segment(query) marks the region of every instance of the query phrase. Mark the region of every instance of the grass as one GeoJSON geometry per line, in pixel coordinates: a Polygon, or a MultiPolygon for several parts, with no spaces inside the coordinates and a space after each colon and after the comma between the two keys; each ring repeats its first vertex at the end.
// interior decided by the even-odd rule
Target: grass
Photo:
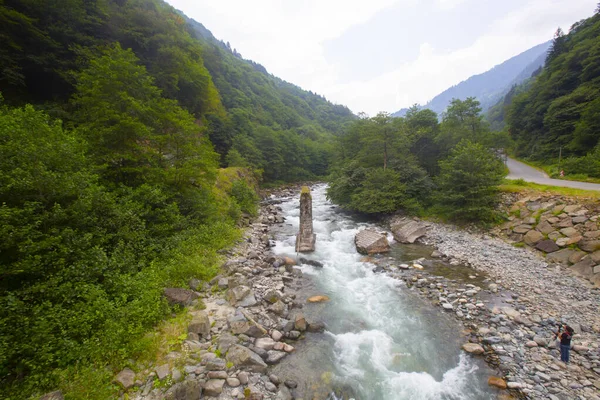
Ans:
{"type": "Polygon", "coordinates": [[[502,185],[499,186],[500,190],[504,192],[515,193],[527,192],[536,193],[540,193],[573,197],[592,199],[595,200],[600,199],[600,191],[590,191],[586,190],[562,187],[538,184],[525,181],[521,179],[513,180],[505,179],[502,185]]]}

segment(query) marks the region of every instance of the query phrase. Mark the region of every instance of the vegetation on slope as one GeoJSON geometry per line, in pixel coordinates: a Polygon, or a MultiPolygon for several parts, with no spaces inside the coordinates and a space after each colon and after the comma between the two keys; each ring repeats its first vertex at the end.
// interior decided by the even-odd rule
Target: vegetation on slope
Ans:
{"type": "Polygon", "coordinates": [[[547,58],[546,66],[533,82],[513,98],[508,109],[506,120],[511,136],[516,141],[515,152],[517,156],[535,161],[556,165],[556,173],[562,169],[567,174],[585,174],[595,177],[600,177],[600,151],[598,147],[600,136],[600,39],[600,14],[595,15],[573,25],[567,35],[559,29],[556,33],[547,58]],[[558,166],[559,157],[563,158],[558,166]]]}
{"type": "Polygon", "coordinates": [[[414,213],[428,212],[463,221],[486,221],[494,218],[494,206],[497,199],[496,187],[504,174],[503,164],[492,150],[507,147],[507,135],[492,132],[482,116],[479,102],[472,97],[463,101],[454,99],[439,124],[436,114],[429,109],[419,110],[414,106],[404,118],[392,118],[383,112],[372,118],[364,118],[354,123],[338,138],[335,168],[330,178],[329,197],[335,202],[349,209],[366,213],[389,213],[401,209],[414,213]]]}
{"type": "Polygon", "coordinates": [[[238,239],[237,221],[244,215],[256,215],[256,173],[267,181],[312,178],[326,173],[331,157],[331,142],[337,126],[354,118],[347,109],[282,81],[213,40],[198,38],[189,20],[159,0],[60,0],[0,0],[0,172],[0,334],[0,398],[23,398],[61,387],[68,398],[115,398],[115,387],[109,383],[113,374],[146,348],[141,337],[171,311],[161,295],[165,285],[187,286],[190,278],[208,279],[215,274],[219,260],[218,251],[238,239]]]}

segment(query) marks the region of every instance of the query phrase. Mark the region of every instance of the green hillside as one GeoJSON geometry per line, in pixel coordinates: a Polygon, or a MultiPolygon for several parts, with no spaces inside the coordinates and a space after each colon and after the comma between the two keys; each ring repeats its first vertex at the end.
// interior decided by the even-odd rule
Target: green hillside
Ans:
{"type": "Polygon", "coordinates": [[[512,99],[506,113],[506,122],[511,135],[516,142],[515,151],[518,156],[547,164],[558,164],[559,155],[568,158],[560,164],[566,173],[583,173],[593,176],[600,176],[600,170],[598,144],[600,135],[600,15],[596,14],[592,17],[574,24],[566,35],[561,30],[557,31],[547,58],[546,65],[537,78],[512,99]]]}
{"type": "Polygon", "coordinates": [[[167,4],[156,0],[0,0],[0,257],[0,399],[25,399],[59,388],[70,399],[116,399],[118,388],[110,383],[113,375],[154,344],[140,339],[172,311],[162,295],[163,287],[187,287],[191,277],[208,280],[216,274],[220,260],[219,251],[235,242],[243,215],[257,215],[257,197],[254,188],[259,178],[267,182],[313,178],[327,173],[333,140],[341,125],[355,118],[349,110],[278,79],[214,39],[207,29],[201,37],[198,27],[167,4]]]}

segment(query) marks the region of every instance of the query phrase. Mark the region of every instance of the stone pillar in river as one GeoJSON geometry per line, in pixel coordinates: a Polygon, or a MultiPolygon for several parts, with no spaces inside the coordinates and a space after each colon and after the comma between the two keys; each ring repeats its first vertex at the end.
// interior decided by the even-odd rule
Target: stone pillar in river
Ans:
{"type": "Polygon", "coordinates": [[[307,186],[303,186],[301,191],[300,202],[300,219],[299,232],[296,238],[296,252],[311,252],[315,250],[316,234],[313,233],[312,208],[312,199],[310,190],[307,186]]]}

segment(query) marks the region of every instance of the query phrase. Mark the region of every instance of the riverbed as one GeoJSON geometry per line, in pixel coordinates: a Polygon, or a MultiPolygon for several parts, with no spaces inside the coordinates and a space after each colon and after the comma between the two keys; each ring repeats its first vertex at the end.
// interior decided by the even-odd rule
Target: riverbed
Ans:
{"type": "MultiPolygon", "coordinates": [[[[326,185],[317,185],[312,189],[314,230],[317,235],[316,251],[303,257],[322,263],[322,268],[300,264],[304,277],[297,282],[296,291],[297,300],[304,305],[303,312],[309,321],[322,321],[327,326],[324,333],[306,333],[306,340],[299,342],[296,353],[277,366],[273,371],[284,379],[291,379],[300,383],[296,393],[303,398],[378,399],[385,400],[418,399],[496,399],[496,391],[488,387],[487,378],[493,373],[482,360],[465,354],[460,347],[464,342],[461,325],[453,318],[417,294],[402,281],[380,272],[373,272],[377,264],[356,252],[353,237],[358,231],[367,227],[383,230],[383,228],[346,213],[329,202],[325,197],[326,185]],[[305,299],[315,295],[327,295],[331,300],[323,303],[307,303],[305,299]]],[[[294,246],[299,223],[299,198],[287,198],[280,204],[287,222],[272,229],[276,241],[274,251],[277,255],[296,257],[294,246]]],[[[402,245],[392,242],[392,250],[385,259],[386,263],[399,264],[431,255],[431,248],[419,245],[402,245]]],[[[438,261],[432,261],[438,270],[443,268],[438,261]]]]}

